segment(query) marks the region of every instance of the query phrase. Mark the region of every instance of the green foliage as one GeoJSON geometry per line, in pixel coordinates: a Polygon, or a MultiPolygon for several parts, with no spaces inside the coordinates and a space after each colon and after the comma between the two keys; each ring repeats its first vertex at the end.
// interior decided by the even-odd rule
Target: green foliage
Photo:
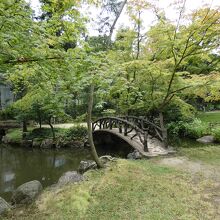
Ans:
{"type": "Polygon", "coordinates": [[[7,133],[6,136],[11,140],[14,142],[22,140],[22,130],[18,128],[14,129],[10,129],[7,133]]]}
{"type": "Polygon", "coordinates": [[[218,127],[217,127],[212,130],[212,134],[213,134],[216,141],[220,143],[220,126],[218,127]]]}
{"type": "Polygon", "coordinates": [[[80,140],[84,140],[87,135],[88,132],[86,127],[78,125],[79,126],[74,126],[70,128],[67,130],[66,131],[64,135],[64,138],[68,140],[73,140],[75,141],[80,140]]]}
{"type": "MultiPolygon", "coordinates": [[[[50,128],[46,128],[42,127],[44,128],[36,128],[32,130],[32,131],[27,134],[25,138],[27,139],[31,139],[32,140],[37,138],[38,139],[52,138],[52,133],[50,128]]],[[[65,133],[65,129],[59,128],[54,128],[54,130],[57,136],[60,136],[64,134],[65,133]]]]}
{"type": "Polygon", "coordinates": [[[12,106],[9,106],[5,109],[0,111],[0,120],[10,120],[15,118],[14,109],[12,106]]]}
{"type": "Polygon", "coordinates": [[[211,134],[211,132],[210,128],[208,124],[196,118],[192,122],[188,122],[184,121],[172,122],[169,124],[168,125],[168,132],[172,135],[178,135],[183,137],[187,137],[196,139],[201,137],[205,135],[211,134]]]}

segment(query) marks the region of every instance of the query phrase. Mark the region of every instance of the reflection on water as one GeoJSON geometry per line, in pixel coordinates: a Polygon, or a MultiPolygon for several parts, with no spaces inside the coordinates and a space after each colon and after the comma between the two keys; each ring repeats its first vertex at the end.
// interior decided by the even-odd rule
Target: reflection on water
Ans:
{"type": "Polygon", "coordinates": [[[18,148],[7,146],[0,145],[0,196],[8,200],[10,199],[12,191],[22,184],[29,181],[34,180],[39,180],[44,187],[51,185],[57,182],[58,178],[65,172],[71,170],[77,170],[80,160],[90,159],[89,152],[86,150],[80,150],[76,149],[72,150],[60,150],[58,151],[54,150],[42,151],[38,149],[18,148]]]}

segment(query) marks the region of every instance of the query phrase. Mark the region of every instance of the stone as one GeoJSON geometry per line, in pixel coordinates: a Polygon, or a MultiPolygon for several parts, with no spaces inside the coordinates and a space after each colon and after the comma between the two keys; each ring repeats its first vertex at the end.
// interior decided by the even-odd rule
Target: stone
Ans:
{"type": "Polygon", "coordinates": [[[83,175],[80,174],[75,171],[69,171],[65,173],[59,178],[58,182],[58,186],[67,185],[65,184],[71,183],[75,183],[83,181],[84,179],[83,175]]]}
{"type": "Polygon", "coordinates": [[[39,181],[35,180],[33,181],[32,181],[25,183],[20,186],[13,192],[11,202],[12,200],[12,204],[30,204],[40,193],[43,189],[42,185],[39,181]]]}
{"type": "Polygon", "coordinates": [[[23,147],[27,147],[31,148],[32,146],[32,140],[23,140],[22,139],[21,144],[23,147]]]}
{"type": "Polygon", "coordinates": [[[11,206],[2,198],[0,196],[0,215],[4,213],[9,210],[10,210],[11,206]]]}
{"type": "Polygon", "coordinates": [[[50,149],[54,147],[54,143],[52,139],[44,139],[41,143],[40,147],[46,149],[50,149]]]}
{"type": "Polygon", "coordinates": [[[87,171],[91,169],[93,169],[97,168],[97,165],[95,161],[91,160],[86,160],[88,161],[81,161],[79,165],[78,171],[80,172],[78,173],[82,173],[81,174],[86,172],[87,171]]]}
{"type": "Polygon", "coordinates": [[[10,142],[10,140],[7,136],[3,136],[2,138],[2,142],[6,144],[10,142]]]}
{"type": "Polygon", "coordinates": [[[134,152],[130,153],[127,155],[127,159],[135,160],[143,158],[141,157],[143,156],[139,153],[141,152],[138,152],[136,149],[134,152]]]}
{"type": "Polygon", "coordinates": [[[33,139],[32,146],[33,148],[37,148],[41,146],[41,140],[35,139],[33,139]]]}
{"type": "Polygon", "coordinates": [[[203,137],[197,139],[198,142],[206,144],[211,143],[213,143],[215,140],[214,136],[208,135],[207,136],[203,136],[203,137]]]}

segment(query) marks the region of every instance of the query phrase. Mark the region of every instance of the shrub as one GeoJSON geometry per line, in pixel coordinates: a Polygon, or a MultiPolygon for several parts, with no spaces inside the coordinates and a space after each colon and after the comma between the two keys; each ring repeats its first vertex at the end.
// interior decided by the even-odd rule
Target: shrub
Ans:
{"type": "MultiPolygon", "coordinates": [[[[29,139],[33,139],[37,138],[41,139],[48,138],[52,138],[52,132],[50,128],[36,128],[34,129],[30,132],[28,134],[26,138],[29,139]]],[[[65,133],[65,129],[59,128],[54,128],[55,133],[59,136],[61,136],[65,133]]]]}
{"type": "Polygon", "coordinates": [[[86,118],[87,114],[83,114],[79,116],[73,121],[78,122],[85,122],[86,120],[86,118]]]}
{"type": "Polygon", "coordinates": [[[83,126],[82,126],[78,125],[80,126],[75,126],[68,129],[65,133],[65,138],[68,140],[82,140],[86,137],[87,133],[87,128],[83,126]]]}
{"type": "Polygon", "coordinates": [[[168,125],[168,130],[169,134],[174,135],[183,136],[181,137],[198,138],[208,134],[211,134],[211,130],[208,123],[205,123],[200,120],[196,118],[191,122],[187,122],[181,121],[177,122],[173,122],[168,125]]]}
{"type": "Polygon", "coordinates": [[[220,127],[216,128],[215,128],[212,133],[215,138],[216,141],[219,142],[220,142],[220,127]]]}

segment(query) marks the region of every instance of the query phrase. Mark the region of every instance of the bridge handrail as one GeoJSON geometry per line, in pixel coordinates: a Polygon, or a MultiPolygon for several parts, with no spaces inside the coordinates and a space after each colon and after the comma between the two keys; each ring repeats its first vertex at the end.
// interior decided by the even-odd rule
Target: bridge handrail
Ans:
{"type": "Polygon", "coordinates": [[[147,122],[146,123],[151,125],[161,131],[163,130],[157,125],[150,121],[145,118],[134,116],[119,116],[119,118],[128,118],[129,120],[129,118],[133,119],[142,120],[143,122],[147,122]]]}
{"type": "Polygon", "coordinates": [[[100,118],[99,118],[92,123],[93,125],[102,120],[114,120],[122,122],[125,124],[129,125],[131,127],[141,133],[144,134],[144,131],[137,126],[130,122],[121,118],[115,117],[102,117],[100,118]]]}

